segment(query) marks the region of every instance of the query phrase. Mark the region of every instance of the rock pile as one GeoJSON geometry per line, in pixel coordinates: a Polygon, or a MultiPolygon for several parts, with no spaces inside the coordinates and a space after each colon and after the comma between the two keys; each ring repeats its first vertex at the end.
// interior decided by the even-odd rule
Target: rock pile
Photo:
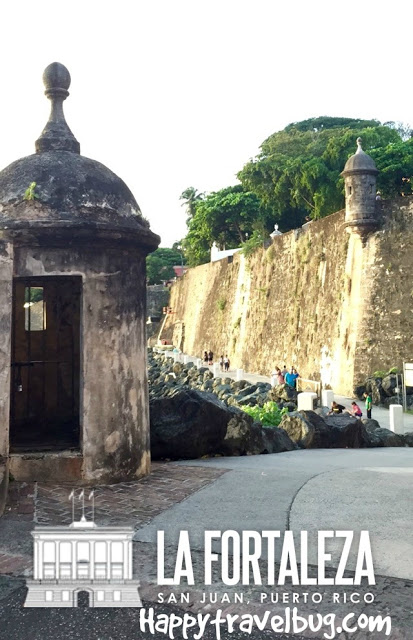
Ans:
{"type": "Polygon", "coordinates": [[[326,408],[315,411],[296,411],[296,391],[284,385],[272,388],[270,384],[262,383],[251,384],[244,380],[235,381],[227,377],[214,378],[211,370],[206,367],[196,368],[193,363],[176,363],[162,354],[155,354],[149,351],[149,362],[151,441],[151,451],[153,459],[188,459],[216,455],[247,455],[288,451],[298,448],[337,448],[392,447],[413,446],[413,433],[400,436],[380,427],[376,420],[359,420],[349,415],[327,416],[326,408]],[[275,401],[280,408],[287,407],[289,412],[283,416],[279,427],[263,427],[239,407],[261,405],[269,400],[275,401]]]}
{"type": "Polygon", "coordinates": [[[212,393],[226,404],[239,406],[246,405],[252,406],[257,405],[262,405],[270,399],[271,385],[267,383],[251,384],[244,380],[235,381],[228,377],[214,377],[210,368],[204,367],[197,369],[193,363],[183,364],[178,362],[174,364],[171,358],[167,358],[162,354],[154,354],[149,352],[149,368],[148,375],[150,383],[150,398],[174,396],[177,390],[190,389],[212,393]]]}
{"type": "Polygon", "coordinates": [[[153,398],[150,402],[151,442],[152,459],[189,459],[215,455],[247,455],[291,451],[297,447],[283,430],[276,427],[264,427],[240,409],[226,405],[213,394],[192,389],[182,389],[162,398],[153,398]]]}
{"type": "Polygon", "coordinates": [[[210,369],[206,367],[198,369],[192,364],[173,363],[172,359],[149,351],[149,381],[151,436],[151,453],[153,459],[188,459],[214,455],[248,455],[289,451],[297,448],[285,431],[276,427],[264,427],[238,407],[246,405],[253,406],[258,404],[262,405],[270,399],[271,385],[266,383],[250,384],[246,380],[235,381],[227,377],[214,378],[210,369]]]}
{"type": "MultiPolygon", "coordinates": [[[[396,374],[392,372],[384,373],[376,372],[376,374],[368,377],[363,385],[356,387],[355,394],[357,398],[362,399],[364,392],[371,393],[373,404],[389,407],[392,404],[396,404],[400,402],[400,395],[397,395],[396,390],[398,386],[398,382],[396,374]]],[[[408,407],[413,408],[413,387],[406,387],[407,403],[408,407]]]]}

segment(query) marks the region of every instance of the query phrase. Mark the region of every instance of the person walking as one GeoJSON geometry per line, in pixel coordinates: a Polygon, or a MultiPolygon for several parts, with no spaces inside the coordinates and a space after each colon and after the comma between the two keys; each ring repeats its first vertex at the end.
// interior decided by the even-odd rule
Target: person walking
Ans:
{"type": "Polygon", "coordinates": [[[226,353],[224,360],[224,368],[225,372],[227,372],[229,371],[230,361],[227,354],[226,353]]]}
{"type": "Polygon", "coordinates": [[[220,369],[222,373],[224,370],[224,356],[222,355],[221,354],[219,362],[220,366],[220,369]]]}
{"type": "Polygon", "coordinates": [[[208,364],[208,354],[206,350],[204,353],[204,355],[203,359],[205,364],[208,364]]]}
{"type": "Polygon", "coordinates": [[[365,394],[364,392],[365,404],[366,410],[368,419],[371,419],[372,401],[372,399],[371,394],[366,392],[365,394]]]}
{"type": "Polygon", "coordinates": [[[211,349],[208,353],[208,364],[211,365],[213,364],[213,353],[211,349]]]}

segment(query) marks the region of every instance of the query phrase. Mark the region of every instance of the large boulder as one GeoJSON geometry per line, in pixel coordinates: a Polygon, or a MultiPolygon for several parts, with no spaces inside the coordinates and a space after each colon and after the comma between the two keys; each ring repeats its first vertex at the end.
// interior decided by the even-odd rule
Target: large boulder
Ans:
{"type": "Polygon", "coordinates": [[[367,432],[362,422],[358,419],[347,414],[340,414],[325,417],[326,424],[331,428],[330,439],[330,446],[336,448],[363,448],[369,446],[369,440],[367,432]]]}
{"type": "Polygon", "coordinates": [[[366,391],[366,386],[364,385],[357,385],[359,386],[354,387],[354,395],[357,399],[361,400],[362,398],[363,400],[364,394],[366,391]]]}
{"type": "Polygon", "coordinates": [[[301,411],[285,414],[281,419],[280,428],[284,429],[292,441],[302,448],[322,448],[326,446],[327,438],[329,429],[324,420],[313,411],[301,411]]]}
{"type": "Polygon", "coordinates": [[[409,433],[405,433],[403,437],[405,445],[405,446],[412,447],[413,447],[413,432],[407,432],[409,433]]]}
{"type": "Polygon", "coordinates": [[[235,407],[229,407],[210,393],[205,393],[192,389],[181,389],[171,393],[170,397],[152,398],[150,402],[151,452],[153,459],[192,459],[212,455],[246,455],[291,450],[295,445],[276,433],[270,435],[246,413],[235,407]]]}
{"type": "MultiPolygon", "coordinates": [[[[255,422],[251,425],[249,420],[239,418],[235,420],[232,418],[228,424],[224,445],[228,446],[227,455],[244,455],[270,453],[276,453],[294,450],[298,447],[292,441],[283,429],[275,427],[263,427],[259,422],[255,422]]],[[[249,417],[244,412],[244,416],[249,417]]]]}
{"type": "Polygon", "coordinates": [[[171,397],[155,398],[150,401],[151,449],[152,459],[191,459],[222,452],[222,446],[230,419],[236,415],[236,409],[227,407],[212,394],[200,392],[192,389],[179,392],[171,397]]]}
{"type": "Polygon", "coordinates": [[[262,426],[262,430],[264,438],[264,449],[263,453],[279,453],[293,450],[298,448],[296,443],[293,442],[284,429],[277,427],[262,426]]]}
{"type": "Polygon", "coordinates": [[[242,379],[242,380],[233,381],[231,385],[234,391],[240,390],[247,386],[248,386],[249,383],[245,380],[242,379]]]}
{"type": "Polygon", "coordinates": [[[405,447],[405,437],[399,435],[385,428],[381,428],[379,423],[373,419],[363,419],[362,421],[367,433],[370,447],[405,447]]]}
{"type": "Polygon", "coordinates": [[[383,378],[381,382],[381,385],[384,392],[387,396],[394,396],[396,393],[395,389],[397,388],[397,376],[394,374],[389,374],[383,378]]]}
{"type": "Polygon", "coordinates": [[[227,455],[235,455],[258,454],[263,453],[263,443],[262,430],[260,425],[254,422],[248,414],[241,412],[241,414],[234,415],[228,422],[222,450],[227,455]]]}
{"type": "Polygon", "coordinates": [[[373,404],[381,404],[382,399],[386,397],[386,394],[383,389],[382,384],[382,379],[377,377],[377,378],[372,377],[367,379],[365,384],[366,392],[371,394],[373,404]]]}
{"type": "Polygon", "coordinates": [[[279,426],[284,429],[292,440],[298,444],[301,448],[358,448],[368,446],[369,440],[363,424],[358,420],[348,415],[330,416],[325,419],[313,411],[300,411],[284,415],[279,426]]]}
{"type": "Polygon", "coordinates": [[[269,390],[268,394],[271,400],[278,402],[279,401],[292,402],[297,403],[297,393],[295,389],[286,384],[282,385],[278,385],[274,386],[271,390],[269,390]]]}
{"type": "Polygon", "coordinates": [[[242,399],[240,398],[246,397],[252,394],[257,391],[257,385],[252,385],[248,384],[248,385],[238,390],[237,394],[237,398],[242,399]]]}

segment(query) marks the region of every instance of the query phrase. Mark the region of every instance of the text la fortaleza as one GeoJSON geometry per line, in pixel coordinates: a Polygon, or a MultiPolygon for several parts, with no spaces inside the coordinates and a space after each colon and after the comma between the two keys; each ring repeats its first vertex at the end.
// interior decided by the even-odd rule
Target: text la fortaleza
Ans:
{"type": "MultiPolygon", "coordinates": [[[[265,585],[284,585],[287,581],[293,585],[360,585],[362,578],[366,578],[369,585],[375,585],[375,579],[369,532],[362,530],[357,542],[352,531],[318,531],[318,544],[317,577],[308,577],[308,531],[301,531],[299,543],[295,539],[292,531],[245,531],[241,533],[231,530],[222,531],[210,530],[204,532],[204,585],[212,585],[212,572],[218,568],[223,585],[263,585],[261,570],[265,571],[265,585]],[[341,539],[342,546],[340,559],[334,577],[326,577],[325,572],[332,555],[326,551],[327,540],[332,538],[341,539]],[[356,564],[353,577],[344,577],[350,553],[356,551],[356,564]],[[275,556],[276,545],[281,545],[281,557],[276,574],[275,556]],[[218,541],[222,542],[220,554],[213,552],[212,545],[218,541]],[[298,543],[300,553],[298,562],[297,557],[298,543]]],[[[183,579],[189,585],[195,585],[189,532],[185,530],[180,531],[173,577],[165,575],[165,532],[161,529],[157,533],[157,585],[180,585],[183,579]]]]}

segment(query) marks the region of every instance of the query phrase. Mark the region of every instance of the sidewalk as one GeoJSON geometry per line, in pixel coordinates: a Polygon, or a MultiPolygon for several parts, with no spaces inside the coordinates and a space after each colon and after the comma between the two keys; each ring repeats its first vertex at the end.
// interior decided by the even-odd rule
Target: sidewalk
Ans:
{"type": "MultiPolygon", "coordinates": [[[[372,418],[378,421],[381,427],[388,429],[390,428],[390,411],[386,408],[373,405],[372,412],[372,418]]],[[[271,383],[271,377],[253,373],[248,373],[244,371],[243,378],[244,379],[252,384],[259,382],[271,383]]],[[[413,432],[413,414],[404,413],[404,428],[405,432],[413,432]]],[[[348,409],[351,409],[351,402],[356,398],[350,398],[335,394],[334,399],[348,409]]],[[[220,372],[219,377],[228,377],[236,380],[236,369],[231,369],[227,372],[220,372]]],[[[188,355],[189,361],[196,363],[197,358],[188,355]]],[[[364,409],[364,403],[359,402],[363,411],[363,417],[366,418],[366,413],[364,409]]]]}

